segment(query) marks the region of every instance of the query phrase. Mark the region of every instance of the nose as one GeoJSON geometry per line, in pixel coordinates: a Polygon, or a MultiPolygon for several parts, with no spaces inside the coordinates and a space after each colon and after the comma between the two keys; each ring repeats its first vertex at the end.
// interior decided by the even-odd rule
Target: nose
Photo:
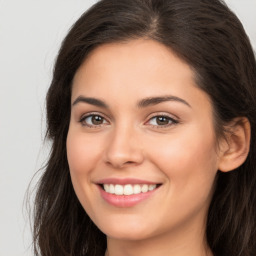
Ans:
{"type": "Polygon", "coordinates": [[[113,130],[109,139],[108,145],[106,147],[105,156],[105,160],[106,164],[110,165],[115,168],[119,169],[131,166],[135,166],[141,164],[144,159],[143,151],[141,146],[143,146],[138,142],[140,141],[139,136],[135,131],[130,128],[126,126],[122,128],[113,130]]]}

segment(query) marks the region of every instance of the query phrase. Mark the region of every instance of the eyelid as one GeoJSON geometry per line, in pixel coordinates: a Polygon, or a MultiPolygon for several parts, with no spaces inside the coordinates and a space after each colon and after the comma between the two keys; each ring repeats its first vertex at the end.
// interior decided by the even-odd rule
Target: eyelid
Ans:
{"type": "MultiPolygon", "coordinates": [[[[180,121],[178,117],[168,113],[164,112],[156,112],[158,113],[154,113],[148,116],[147,120],[144,124],[148,125],[154,128],[168,128],[171,126],[177,125],[180,121]],[[153,125],[149,124],[150,120],[154,119],[152,118],[156,118],[158,117],[164,117],[168,118],[171,122],[170,124],[160,125],[153,125]]],[[[100,112],[92,111],[94,112],[89,112],[82,115],[80,119],[79,117],[79,123],[80,123],[84,126],[91,128],[99,128],[103,126],[108,125],[110,122],[108,117],[104,114],[100,112]],[[107,123],[107,124],[92,125],[88,124],[83,124],[83,121],[90,116],[99,116],[103,118],[107,123]]]]}
{"type": "Polygon", "coordinates": [[[150,115],[147,119],[146,123],[144,124],[147,124],[152,127],[155,128],[167,128],[171,126],[172,126],[176,125],[181,122],[180,121],[178,117],[165,112],[158,112],[160,113],[155,113],[150,115]],[[152,118],[156,118],[158,117],[165,117],[169,119],[169,120],[173,122],[171,124],[161,125],[154,125],[148,124],[150,120],[154,119],[152,118]]]}
{"type": "Polygon", "coordinates": [[[103,118],[108,124],[110,123],[108,119],[103,113],[99,112],[90,112],[83,114],[79,119],[79,123],[81,123],[82,125],[91,128],[89,127],[94,128],[98,128],[104,125],[105,125],[107,124],[91,125],[87,124],[83,124],[83,123],[83,121],[87,118],[91,116],[99,116],[103,118]]]}

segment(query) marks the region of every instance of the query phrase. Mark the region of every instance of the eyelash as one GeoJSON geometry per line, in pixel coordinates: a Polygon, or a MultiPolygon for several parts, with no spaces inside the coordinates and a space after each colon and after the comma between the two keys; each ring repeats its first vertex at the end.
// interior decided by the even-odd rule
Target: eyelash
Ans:
{"type": "MultiPolygon", "coordinates": [[[[167,128],[174,125],[176,125],[180,122],[178,120],[171,117],[165,114],[157,114],[159,115],[155,115],[150,118],[149,119],[146,123],[147,124],[150,126],[157,129],[162,128],[167,128]],[[151,121],[157,118],[165,118],[168,123],[169,124],[160,125],[156,125],[148,124],[151,121]]],[[[99,128],[108,123],[109,123],[105,117],[101,114],[97,113],[91,113],[87,115],[82,117],[79,121],[82,125],[90,128],[99,128]],[[95,125],[91,124],[87,124],[89,123],[84,121],[88,118],[92,118],[94,117],[99,117],[106,123],[95,125]]]]}
{"type": "MultiPolygon", "coordinates": [[[[159,115],[155,115],[151,117],[147,123],[148,123],[154,119],[159,118],[165,118],[168,123],[169,124],[160,125],[158,124],[154,125],[156,124],[153,125],[149,124],[151,127],[159,129],[160,128],[167,128],[171,126],[177,125],[179,122],[178,120],[171,117],[165,114],[157,114],[159,115]]],[[[157,122],[156,120],[155,122],[157,122]]]]}
{"type": "Polygon", "coordinates": [[[85,126],[91,128],[99,128],[104,125],[106,124],[102,124],[96,125],[86,123],[85,120],[88,118],[99,117],[104,121],[102,122],[106,121],[107,122],[105,117],[101,114],[97,113],[92,113],[88,114],[82,117],[79,121],[82,125],[83,126],[85,126]]]}

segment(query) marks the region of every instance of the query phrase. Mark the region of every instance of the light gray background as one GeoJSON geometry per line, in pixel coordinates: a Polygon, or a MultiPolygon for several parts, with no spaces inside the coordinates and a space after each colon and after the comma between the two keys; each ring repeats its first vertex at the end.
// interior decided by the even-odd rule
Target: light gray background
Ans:
{"type": "MultiPolygon", "coordinates": [[[[74,22],[87,8],[97,1],[95,0],[0,0],[0,256],[15,256],[32,255],[30,248],[31,240],[30,229],[27,214],[22,209],[26,190],[33,175],[43,164],[47,156],[49,145],[43,143],[45,128],[45,94],[50,82],[54,60],[61,42],[70,27],[74,22]]],[[[228,5],[232,8],[241,20],[251,39],[254,49],[256,49],[256,0],[227,0],[228,5]]]]}

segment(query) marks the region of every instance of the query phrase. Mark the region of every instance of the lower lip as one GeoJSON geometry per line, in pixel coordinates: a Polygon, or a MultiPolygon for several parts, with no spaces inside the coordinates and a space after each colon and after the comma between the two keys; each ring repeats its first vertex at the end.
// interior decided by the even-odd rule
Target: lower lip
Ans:
{"type": "Polygon", "coordinates": [[[142,193],[130,195],[118,195],[107,193],[100,185],[99,187],[101,195],[105,201],[114,206],[123,208],[127,207],[131,207],[145,200],[154,194],[158,188],[155,189],[151,191],[145,192],[147,193],[142,193]]]}

